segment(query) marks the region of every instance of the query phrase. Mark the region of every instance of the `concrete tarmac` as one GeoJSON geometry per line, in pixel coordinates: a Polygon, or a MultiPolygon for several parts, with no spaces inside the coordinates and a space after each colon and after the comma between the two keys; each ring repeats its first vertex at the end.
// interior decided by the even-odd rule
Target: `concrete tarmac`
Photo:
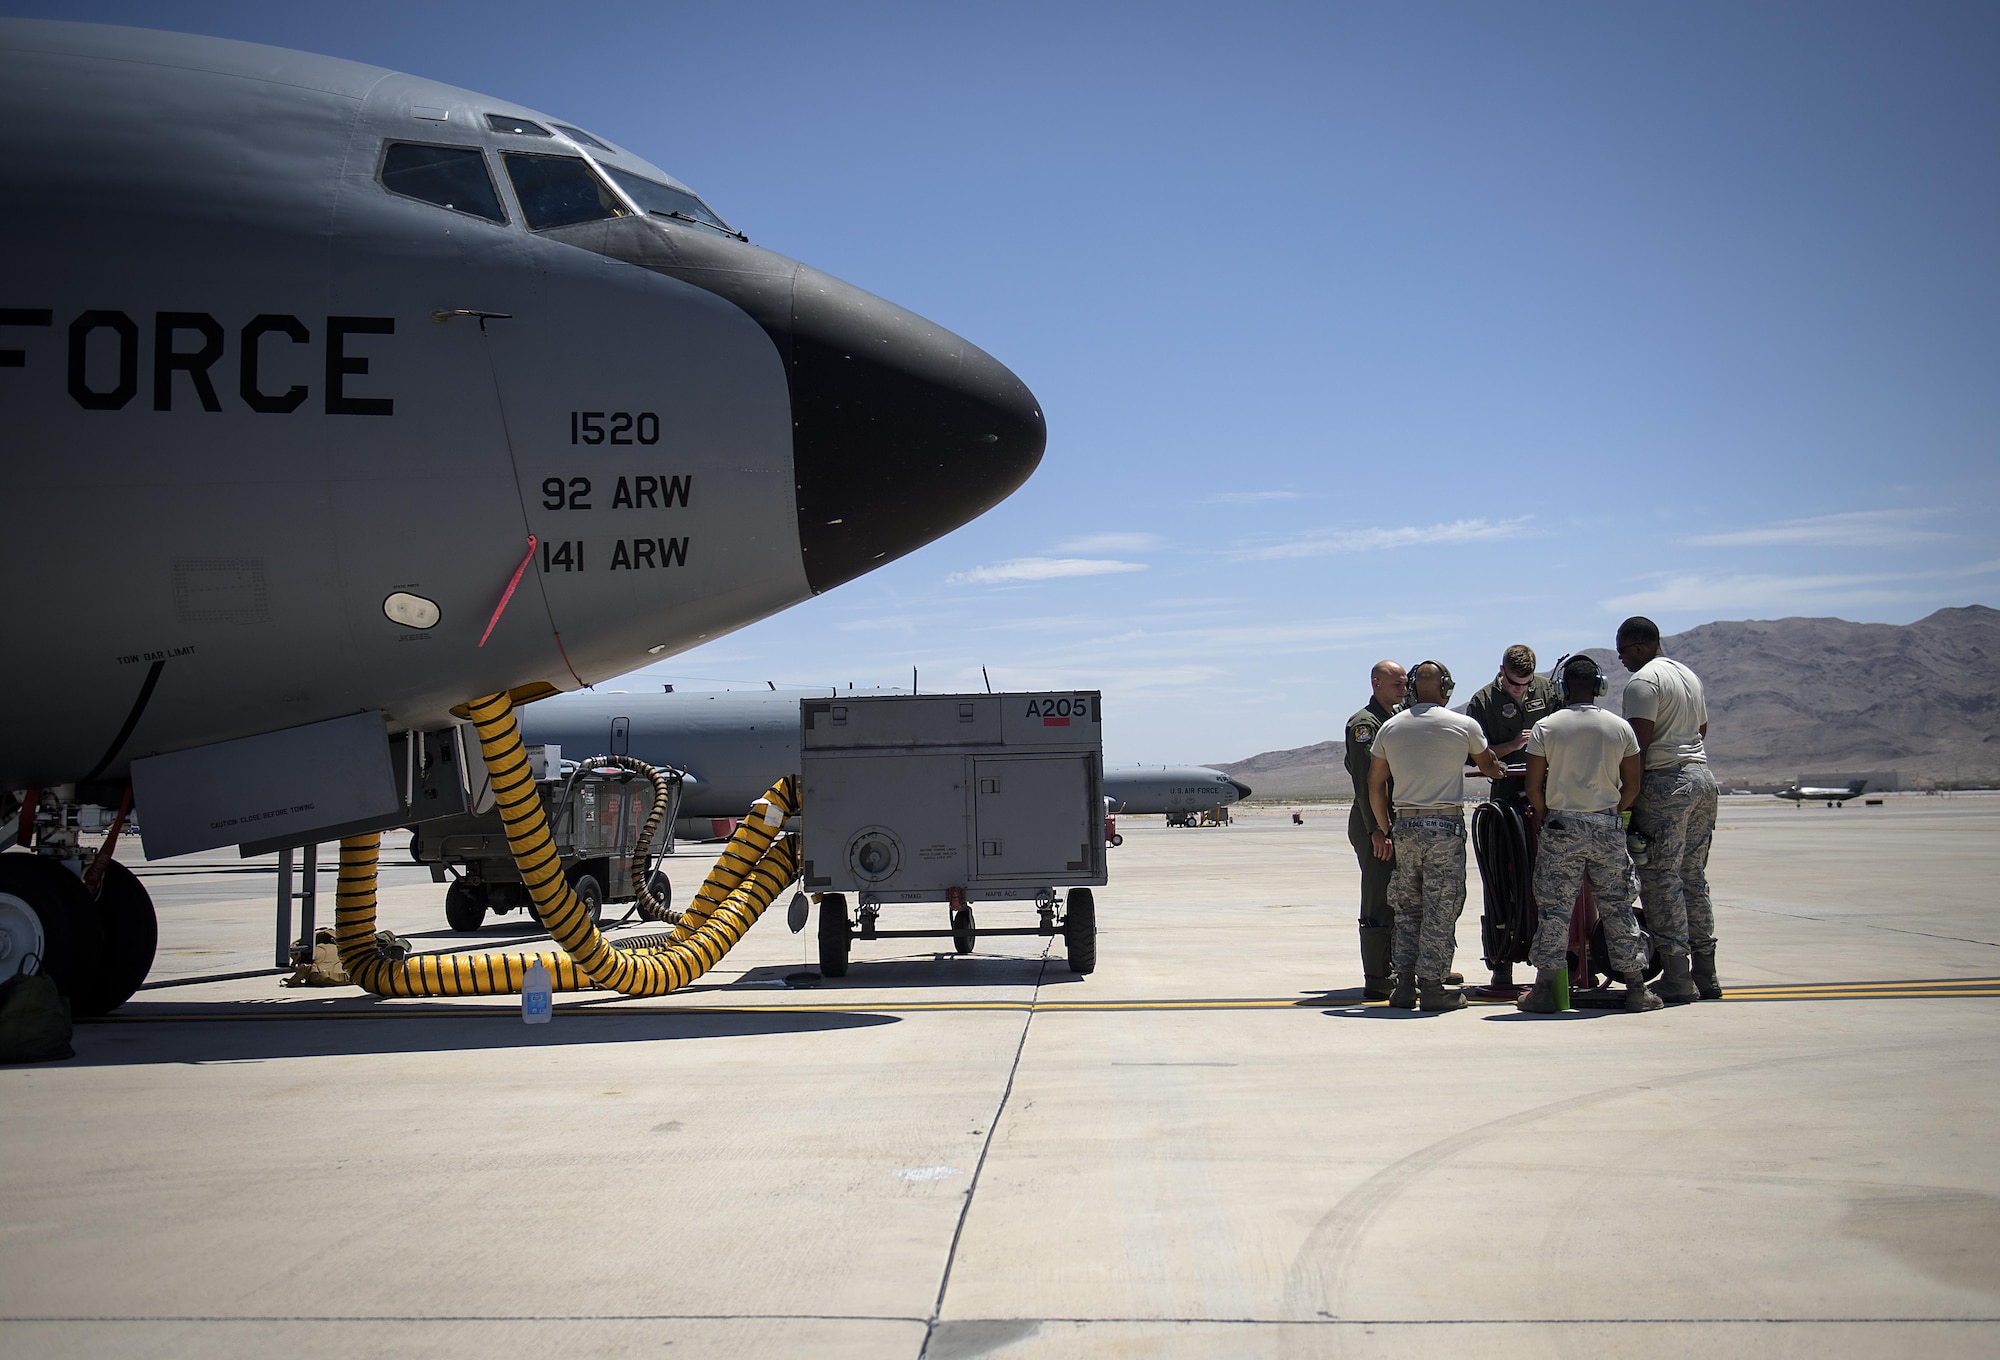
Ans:
{"type": "MultiPolygon", "coordinates": [[[[78,1026],[72,1061],[0,1068],[0,1345],[8,1357],[631,1355],[941,1357],[1607,1355],[1985,1356],[2000,1344],[2000,796],[1889,796],[1882,807],[1827,808],[1727,797],[1712,862],[1726,999],[1643,1016],[1587,1010],[1542,1019],[1496,1004],[1435,1016],[1361,1004],[1345,807],[1248,811],[1229,828],[1181,830],[1130,817],[1098,901],[1100,967],[1086,979],[1066,969],[1061,940],[998,936],[955,958],[947,940],[857,942],[848,979],[789,987],[817,967],[813,931],[787,933],[783,899],[713,975],[667,999],[560,996],[552,1024],[524,1027],[513,998],[412,1002],[276,985],[270,871],[218,855],[137,867],[160,903],[162,943],[151,984],[111,1019],[78,1026]]],[[[386,866],[383,923],[430,949],[461,946],[424,871],[386,866]]],[[[1480,980],[1477,872],[1459,932],[1459,967],[1480,980]]],[[[683,899],[713,856],[685,846],[670,868],[683,899]]],[[[885,927],[944,926],[943,906],[888,909],[885,927]]],[[[533,936],[516,915],[483,928],[492,946],[533,936]]],[[[1032,924],[1030,909],[994,905],[981,924],[1032,924]]]]}

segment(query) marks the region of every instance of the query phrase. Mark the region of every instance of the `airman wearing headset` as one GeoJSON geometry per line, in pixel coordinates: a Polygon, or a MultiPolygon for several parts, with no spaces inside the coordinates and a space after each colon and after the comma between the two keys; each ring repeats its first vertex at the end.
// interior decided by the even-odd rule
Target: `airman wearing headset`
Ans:
{"type": "Polygon", "coordinates": [[[1445,707],[1454,684],[1444,664],[1429,659],[1409,670],[1414,703],[1384,723],[1373,741],[1368,792],[1375,824],[1371,845],[1377,858],[1395,861],[1388,894],[1395,916],[1393,959],[1397,979],[1388,1005],[1402,1010],[1450,1011],[1467,1005],[1462,993],[1446,990],[1445,978],[1454,954],[1456,925],[1466,896],[1466,831],[1463,813],[1463,767],[1468,754],[1488,778],[1500,778],[1501,770],[1478,723],[1445,707]],[[1392,819],[1390,787],[1394,783],[1394,815],[1392,819]]]}
{"type": "Polygon", "coordinates": [[[1526,794],[1542,822],[1532,881],[1540,918],[1530,956],[1538,971],[1534,987],[1516,1003],[1521,1011],[1550,1014],[1558,1010],[1557,981],[1566,964],[1572,911],[1582,883],[1587,879],[1598,902],[1612,968],[1625,981],[1625,1010],[1635,1013],[1660,1009],[1662,1000],[1646,988],[1643,943],[1633,908],[1638,888],[1625,837],[1631,807],[1641,789],[1641,750],[1631,724],[1596,704],[1608,687],[1594,659],[1578,654],[1560,661],[1551,675],[1564,692],[1565,707],[1534,724],[1527,741],[1526,794]]]}

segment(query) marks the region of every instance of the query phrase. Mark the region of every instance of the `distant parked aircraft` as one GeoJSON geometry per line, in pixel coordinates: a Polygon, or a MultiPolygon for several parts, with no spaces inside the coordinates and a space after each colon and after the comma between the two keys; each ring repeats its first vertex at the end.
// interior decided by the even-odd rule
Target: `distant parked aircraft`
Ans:
{"type": "Polygon", "coordinates": [[[1187,767],[1134,765],[1105,767],[1105,794],[1119,800],[1119,812],[1135,815],[1165,813],[1169,815],[1212,813],[1251,795],[1251,787],[1222,772],[1208,767],[1187,767]]]}
{"type": "MultiPolygon", "coordinates": [[[[652,693],[594,690],[556,696],[525,707],[520,718],[527,741],[560,745],[567,759],[602,753],[630,756],[687,772],[676,835],[694,840],[713,834],[711,822],[734,817],[777,778],[798,769],[800,690],[652,693]]],[[[1132,765],[1106,767],[1103,788],[1118,812],[1182,817],[1216,812],[1249,795],[1250,787],[1212,768],[1132,765]]]]}
{"type": "Polygon", "coordinates": [[[1853,781],[1841,788],[1802,786],[1797,784],[1778,790],[1774,796],[1790,800],[1801,804],[1805,801],[1826,801],[1829,808],[1860,795],[1866,787],[1867,779],[1853,781]]]}

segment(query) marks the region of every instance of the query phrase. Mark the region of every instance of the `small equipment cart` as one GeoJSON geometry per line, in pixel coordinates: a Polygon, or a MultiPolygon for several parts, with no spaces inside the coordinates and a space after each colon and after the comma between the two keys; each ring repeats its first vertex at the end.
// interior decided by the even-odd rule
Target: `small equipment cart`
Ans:
{"type": "MultiPolygon", "coordinates": [[[[559,745],[527,747],[532,774],[568,881],[596,922],[604,905],[633,900],[632,867],[640,834],[656,800],[652,774],[661,776],[669,800],[648,855],[647,884],[655,900],[672,901],[670,883],[657,861],[673,851],[672,830],[682,787],[682,774],[669,768],[650,773],[630,758],[601,756],[580,762],[562,760],[559,745]]],[[[497,915],[530,905],[500,817],[491,807],[490,790],[475,789],[475,809],[483,803],[488,810],[427,821],[412,828],[411,856],[430,865],[435,881],[451,881],[445,897],[445,916],[454,930],[477,931],[489,910],[497,915]]]]}
{"type": "Polygon", "coordinates": [[[1070,968],[1086,975],[1095,967],[1096,929],[1093,888],[1107,883],[1100,694],[1079,692],[850,697],[801,701],[803,887],[818,898],[820,971],[831,978],[846,975],[853,940],[949,937],[958,953],[971,952],[978,936],[974,905],[1005,902],[1034,903],[1037,925],[984,930],[987,935],[1063,935],[1070,968]],[[949,908],[947,930],[884,930],[877,921],[884,906],[941,901],[949,908]]]}

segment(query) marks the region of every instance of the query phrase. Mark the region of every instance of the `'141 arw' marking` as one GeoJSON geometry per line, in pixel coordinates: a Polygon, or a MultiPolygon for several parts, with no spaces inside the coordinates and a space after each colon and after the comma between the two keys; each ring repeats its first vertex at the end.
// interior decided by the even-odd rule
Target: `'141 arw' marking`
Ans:
{"type": "MultiPolygon", "coordinates": [[[[690,537],[682,536],[670,538],[614,539],[608,571],[659,569],[686,566],[690,537]]],[[[544,541],[541,545],[541,566],[544,573],[582,571],[586,568],[586,544],[580,540],[544,541]]]]}

